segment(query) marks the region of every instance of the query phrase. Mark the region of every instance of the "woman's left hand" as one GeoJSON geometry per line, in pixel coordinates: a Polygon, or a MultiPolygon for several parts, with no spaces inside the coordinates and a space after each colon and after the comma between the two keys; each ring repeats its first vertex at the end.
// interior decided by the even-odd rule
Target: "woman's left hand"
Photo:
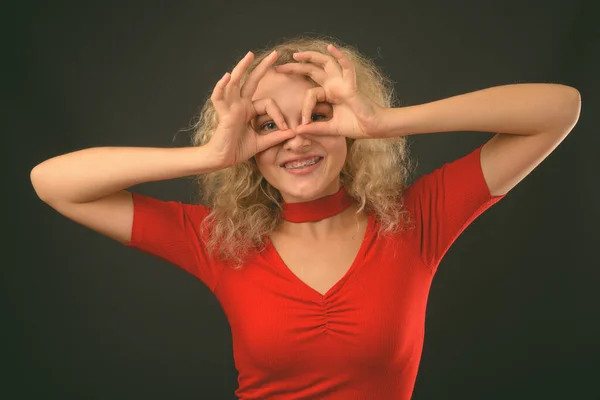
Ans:
{"type": "Polygon", "coordinates": [[[387,109],[377,104],[358,91],[354,65],[341,51],[330,44],[327,48],[333,57],[317,52],[310,51],[294,53],[294,59],[300,62],[276,66],[275,71],[283,73],[295,73],[308,76],[320,86],[308,90],[303,106],[302,114],[304,122],[297,129],[298,133],[330,135],[339,135],[357,139],[364,138],[386,138],[386,131],[383,121],[383,115],[387,109]],[[324,122],[312,121],[311,117],[315,106],[319,102],[331,103],[333,110],[332,118],[324,122]]]}

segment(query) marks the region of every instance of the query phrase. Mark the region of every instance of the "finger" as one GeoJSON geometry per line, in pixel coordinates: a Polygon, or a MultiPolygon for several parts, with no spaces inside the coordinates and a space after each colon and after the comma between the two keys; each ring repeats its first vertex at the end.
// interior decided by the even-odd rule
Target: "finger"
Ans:
{"type": "Polygon", "coordinates": [[[275,67],[275,71],[282,73],[294,73],[308,76],[317,83],[322,86],[324,85],[327,77],[325,70],[313,64],[305,63],[289,63],[281,65],[275,67]]]}
{"type": "Polygon", "coordinates": [[[216,84],[213,90],[211,97],[212,102],[215,103],[221,102],[224,98],[225,94],[225,88],[231,76],[227,71],[216,84]]]}
{"type": "Polygon", "coordinates": [[[342,71],[346,73],[350,72],[354,72],[354,65],[346,55],[341,51],[334,46],[330,44],[328,46],[328,50],[337,61],[340,65],[342,67],[342,71]]]}
{"type": "Polygon", "coordinates": [[[333,57],[318,52],[312,51],[306,51],[304,52],[299,52],[293,54],[294,59],[298,61],[307,61],[315,64],[320,66],[330,75],[335,75],[341,73],[341,67],[333,57]]]}
{"type": "Polygon", "coordinates": [[[305,125],[299,125],[296,129],[296,133],[301,134],[310,134],[330,136],[336,136],[340,135],[335,131],[330,119],[330,121],[318,122],[313,122],[309,124],[305,125]]]}
{"type": "Polygon", "coordinates": [[[277,145],[281,143],[294,137],[296,134],[293,130],[285,130],[274,132],[268,135],[257,136],[257,152],[261,152],[269,148],[277,145]]]}
{"type": "Polygon", "coordinates": [[[271,66],[278,58],[278,54],[276,50],[275,50],[263,59],[259,64],[250,74],[244,84],[241,90],[241,97],[251,98],[254,93],[255,92],[259,82],[271,66]]]}
{"type": "Polygon", "coordinates": [[[307,61],[311,62],[320,66],[324,67],[326,63],[330,61],[331,57],[319,52],[313,51],[306,51],[302,52],[297,52],[293,54],[294,59],[298,60],[307,61]]]}
{"type": "MultiPolygon", "coordinates": [[[[279,107],[276,103],[272,98],[265,98],[252,102],[257,115],[268,115],[276,123],[277,127],[281,130],[287,130],[288,128],[283,115],[279,107]]],[[[260,127],[256,126],[255,130],[259,131],[260,127]]]]}
{"type": "Polygon", "coordinates": [[[250,50],[234,68],[231,73],[231,77],[230,81],[227,85],[225,91],[225,96],[229,97],[233,92],[238,90],[240,81],[244,73],[248,67],[252,63],[254,56],[250,50]]]}
{"type": "Polygon", "coordinates": [[[306,94],[303,102],[302,113],[302,126],[311,122],[311,115],[313,110],[318,102],[326,102],[326,96],[325,91],[323,87],[316,87],[308,90],[306,94]]]}
{"type": "Polygon", "coordinates": [[[329,52],[333,55],[342,68],[342,75],[344,79],[351,83],[352,87],[355,88],[356,86],[356,76],[354,64],[350,60],[344,53],[331,44],[327,47],[329,52]]]}

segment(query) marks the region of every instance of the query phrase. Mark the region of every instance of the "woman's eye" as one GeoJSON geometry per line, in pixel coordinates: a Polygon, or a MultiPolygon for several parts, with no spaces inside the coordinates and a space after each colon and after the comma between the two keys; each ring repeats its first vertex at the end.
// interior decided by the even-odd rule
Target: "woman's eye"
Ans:
{"type": "Polygon", "coordinates": [[[261,130],[272,130],[277,129],[277,125],[272,121],[269,121],[261,126],[261,130]]]}
{"type": "MultiPolygon", "coordinates": [[[[268,121],[260,126],[261,131],[272,131],[278,129],[276,123],[272,121],[268,121]]],[[[311,119],[313,122],[329,118],[324,114],[315,113],[311,115],[311,119]]]]}

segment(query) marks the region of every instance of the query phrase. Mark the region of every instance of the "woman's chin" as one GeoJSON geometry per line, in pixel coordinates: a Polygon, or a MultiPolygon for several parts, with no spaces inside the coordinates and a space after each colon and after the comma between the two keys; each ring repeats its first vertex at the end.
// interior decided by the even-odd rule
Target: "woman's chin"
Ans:
{"type": "Polygon", "coordinates": [[[290,203],[293,202],[302,202],[309,201],[315,198],[319,198],[319,190],[314,190],[318,188],[316,188],[314,184],[306,187],[290,187],[290,185],[283,185],[279,190],[284,200],[285,201],[290,203]]]}
{"type": "Polygon", "coordinates": [[[285,185],[279,190],[284,200],[289,203],[302,202],[306,202],[314,200],[330,195],[335,193],[329,193],[330,191],[327,186],[322,186],[314,183],[311,185],[304,185],[300,184],[293,187],[286,187],[290,185],[285,185]]]}

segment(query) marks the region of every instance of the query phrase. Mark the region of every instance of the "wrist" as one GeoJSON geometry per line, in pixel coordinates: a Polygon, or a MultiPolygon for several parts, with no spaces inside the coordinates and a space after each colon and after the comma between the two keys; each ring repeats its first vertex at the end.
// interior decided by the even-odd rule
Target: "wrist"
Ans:
{"type": "Polygon", "coordinates": [[[402,108],[384,108],[381,112],[381,116],[380,116],[382,131],[385,137],[391,137],[404,136],[406,132],[404,124],[402,124],[404,111],[402,108]]]}
{"type": "Polygon", "coordinates": [[[195,146],[191,148],[194,168],[195,170],[194,174],[198,175],[210,173],[226,168],[230,166],[225,158],[217,151],[212,147],[207,144],[199,146],[195,146]]]}

